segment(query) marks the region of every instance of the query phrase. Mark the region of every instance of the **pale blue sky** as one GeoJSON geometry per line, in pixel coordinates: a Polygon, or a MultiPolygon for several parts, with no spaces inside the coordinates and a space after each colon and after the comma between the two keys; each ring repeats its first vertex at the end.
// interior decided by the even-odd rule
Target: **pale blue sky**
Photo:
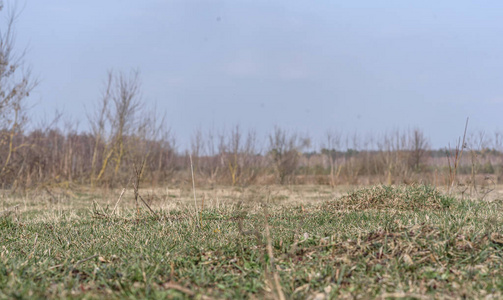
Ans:
{"type": "Polygon", "coordinates": [[[108,69],[129,71],[132,67],[141,69],[144,99],[166,112],[168,121],[181,145],[186,144],[197,126],[223,128],[238,123],[244,128],[253,127],[264,135],[276,125],[310,134],[319,141],[327,129],[364,133],[416,127],[422,128],[435,147],[444,147],[462,133],[466,117],[470,117],[470,129],[490,132],[503,129],[501,118],[503,107],[503,1],[388,1],[269,1],[249,0],[210,1],[110,0],[105,1],[27,0],[17,25],[18,46],[28,46],[27,61],[41,81],[31,100],[37,103],[33,113],[35,117],[50,114],[57,108],[73,118],[81,120],[81,129],[85,129],[84,106],[88,108],[98,99],[108,69]]]}

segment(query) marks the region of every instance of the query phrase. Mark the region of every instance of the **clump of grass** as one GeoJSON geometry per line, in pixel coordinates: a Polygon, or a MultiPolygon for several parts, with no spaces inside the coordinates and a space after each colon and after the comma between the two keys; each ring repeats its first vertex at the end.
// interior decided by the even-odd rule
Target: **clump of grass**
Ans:
{"type": "Polygon", "coordinates": [[[426,210],[443,209],[448,208],[452,205],[454,198],[443,194],[429,186],[423,185],[401,186],[391,186],[381,185],[350,192],[349,194],[327,204],[329,207],[337,209],[359,210],[374,209],[382,210],[386,209],[407,210],[426,210]]]}
{"type": "Polygon", "coordinates": [[[319,245],[298,248],[295,260],[300,262],[288,265],[291,269],[298,270],[306,269],[311,270],[303,261],[315,262],[320,266],[330,265],[330,268],[322,268],[318,280],[334,287],[334,292],[329,296],[344,298],[351,295],[351,287],[359,289],[359,294],[367,298],[374,298],[379,296],[383,299],[394,298],[406,298],[419,299],[432,297],[436,293],[451,294],[453,298],[480,295],[473,288],[483,287],[501,297],[501,285],[489,278],[501,278],[502,274],[500,267],[502,262],[501,253],[502,246],[501,234],[477,232],[464,228],[457,228],[451,231],[444,227],[417,224],[412,226],[399,227],[387,230],[380,229],[349,239],[335,237],[333,242],[320,240],[319,245]]]}

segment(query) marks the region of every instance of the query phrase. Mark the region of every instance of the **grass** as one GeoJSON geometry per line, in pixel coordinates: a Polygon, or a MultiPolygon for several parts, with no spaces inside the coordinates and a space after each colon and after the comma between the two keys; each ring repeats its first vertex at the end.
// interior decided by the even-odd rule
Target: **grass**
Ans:
{"type": "Polygon", "coordinates": [[[0,218],[0,299],[49,298],[82,298],[223,299],[276,299],[280,294],[273,278],[279,278],[279,288],[287,299],[372,298],[395,299],[503,297],[503,225],[501,201],[458,200],[425,186],[377,186],[353,191],[342,197],[335,197],[320,186],[311,191],[292,188],[287,192],[252,188],[242,191],[220,191],[207,197],[200,227],[194,207],[182,199],[190,199],[190,191],[167,191],[165,196],[158,196],[149,204],[158,214],[153,216],[147,209],[137,215],[129,195],[124,198],[115,215],[110,214],[118,195],[101,197],[83,192],[74,198],[63,197],[55,203],[44,200],[42,196],[31,198],[3,196],[3,209],[20,204],[18,212],[0,218]],[[304,196],[314,198],[309,204],[294,200],[304,196]]]}
{"type": "Polygon", "coordinates": [[[380,186],[375,186],[354,191],[343,197],[338,201],[327,202],[328,206],[340,209],[354,210],[377,209],[388,209],[408,210],[447,209],[456,200],[452,197],[447,196],[429,186],[421,185],[403,186],[399,187],[387,186],[382,185],[380,186]]]}

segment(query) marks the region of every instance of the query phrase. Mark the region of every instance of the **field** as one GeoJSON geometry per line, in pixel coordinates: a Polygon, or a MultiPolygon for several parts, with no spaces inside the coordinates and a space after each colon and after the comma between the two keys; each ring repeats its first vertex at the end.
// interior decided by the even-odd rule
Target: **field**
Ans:
{"type": "Polygon", "coordinates": [[[500,187],[482,199],[463,197],[455,193],[451,196],[426,185],[401,186],[341,187],[334,189],[324,186],[287,186],[198,189],[196,208],[191,188],[140,190],[141,198],[137,207],[132,191],[126,191],[120,200],[121,190],[103,191],[41,191],[23,195],[2,194],[0,212],[0,299],[67,298],[236,299],[360,299],[503,298],[503,195],[500,187]]]}

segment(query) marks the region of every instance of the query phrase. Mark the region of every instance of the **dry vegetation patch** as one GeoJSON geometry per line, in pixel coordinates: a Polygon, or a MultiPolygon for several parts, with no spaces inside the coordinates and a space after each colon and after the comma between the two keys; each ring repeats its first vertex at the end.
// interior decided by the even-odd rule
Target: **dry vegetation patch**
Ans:
{"type": "Polygon", "coordinates": [[[444,209],[448,208],[453,202],[454,198],[441,193],[432,187],[423,185],[401,186],[390,186],[380,185],[361,189],[351,192],[347,195],[328,203],[326,207],[338,210],[344,209],[351,210],[356,210],[375,209],[384,210],[389,209],[406,210],[429,209],[429,210],[444,209]]]}
{"type": "Polygon", "coordinates": [[[320,239],[317,246],[301,247],[296,251],[296,257],[286,264],[290,270],[306,269],[311,275],[310,279],[318,281],[320,287],[330,287],[328,291],[338,291],[334,293],[316,293],[321,297],[355,298],[378,297],[383,298],[409,298],[418,299],[432,297],[451,298],[487,295],[487,290],[493,291],[492,297],[501,297],[501,284],[497,281],[503,277],[503,272],[501,268],[503,264],[501,235],[496,233],[491,234],[462,230],[456,234],[446,235],[446,229],[424,224],[418,224],[413,226],[384,230],[380,229],[351,239],[335,241],[320,239]],[[317,267],[312,267],[313,262],[317,267]]]}

